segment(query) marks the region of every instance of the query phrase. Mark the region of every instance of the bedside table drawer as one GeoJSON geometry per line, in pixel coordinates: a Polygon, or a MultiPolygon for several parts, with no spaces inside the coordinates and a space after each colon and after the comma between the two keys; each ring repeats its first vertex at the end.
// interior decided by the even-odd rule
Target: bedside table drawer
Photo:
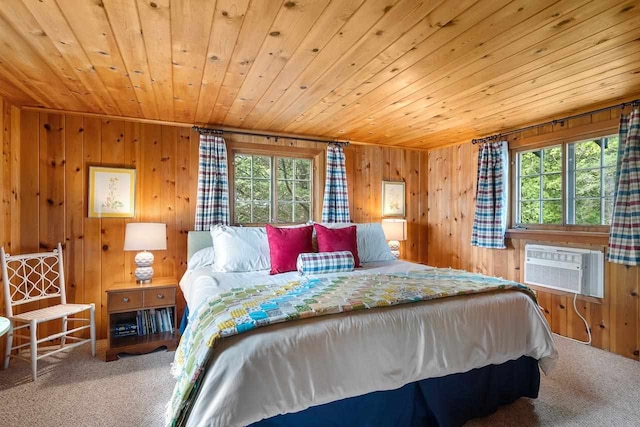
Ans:
{"type": "Polygon", "coordinates": [[[129,310],[134,310],[142,308],[143,304],[143,295],[142,291],[131,291],[125,292],[108,293],[108,312],[116,311],[129,310]]]}
{"type": "Polygon", "coordinates": [[[145,308],[149,307],[166,306],[175,305],[175,300],[176,290],[174,286],[173,288],[151,289],[144,290],[143,304],[145,308]]]}

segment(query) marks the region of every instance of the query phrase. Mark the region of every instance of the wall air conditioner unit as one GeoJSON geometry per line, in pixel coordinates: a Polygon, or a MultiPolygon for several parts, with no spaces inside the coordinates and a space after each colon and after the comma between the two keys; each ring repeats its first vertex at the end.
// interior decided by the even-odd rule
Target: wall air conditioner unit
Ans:
{"type": "Polygon", "coordinates": [[[524,278],[525,283],[592,297],[604,298],[604,255],[602,251],[576,248],[550,246],[533,244],[525,244],[525,253],[524,278]]]}

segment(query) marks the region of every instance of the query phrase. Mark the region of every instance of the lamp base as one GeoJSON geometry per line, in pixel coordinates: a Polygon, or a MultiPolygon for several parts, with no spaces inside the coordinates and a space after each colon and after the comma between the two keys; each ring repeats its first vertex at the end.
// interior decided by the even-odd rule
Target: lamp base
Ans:
{"type": "Polygon", "coordinates": [[[392,254],[393,255],[397,258],[399,258],[400,254],[400,242],[396,240],[390,240],[388,243],[390,249],[392,254]]]}
{"type": "Polygon", "coordinates": [[[136,283],[141,284],[146,284],[151,283],[154,272],[152,265],[154,261],[154,256],[151,252],[145,251],[137,253],[134,259],[137,267],[135,271],[136,283]]]}

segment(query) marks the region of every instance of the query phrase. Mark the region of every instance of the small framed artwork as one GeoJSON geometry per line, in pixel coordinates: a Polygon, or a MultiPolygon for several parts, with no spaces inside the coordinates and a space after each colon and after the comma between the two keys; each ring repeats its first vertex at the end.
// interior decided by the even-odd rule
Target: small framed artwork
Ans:
{"type": "Polygon", "coordinates": [[[102,218],[121,218],[134,217],[135,213],[135,190],[136,170],[128,168],[118,168],[91,166],[89,169],[89,197],[88,216],[102,218]]]}
{"type": "Polygon", "coordinates": [[[405,217],[405,182],[401,181],[396,182],[392,181],[382,181],[382,216],[388,216],[405,217]]]}

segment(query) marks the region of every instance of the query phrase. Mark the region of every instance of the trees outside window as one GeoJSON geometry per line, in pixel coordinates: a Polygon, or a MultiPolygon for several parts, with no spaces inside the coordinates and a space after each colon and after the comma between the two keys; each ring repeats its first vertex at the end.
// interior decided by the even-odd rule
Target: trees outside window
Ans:
{"type": "Polygon", "coordinates": [[[612,213],[618,143],[617,135],[587,140],[550,146],[538,149],[518,152],[516,158],[516,187],[514,193],[516,200],[515,224],[584,225],[609,225],[612,213]]]}
{"type": "Polygon", "coordinates": [[[554,146],[544,149],[519,153],[519,174],[518,178],[519,198],[519,222],[535,224],[562,224],[562,146],[554,146]]]}
{"type": "Polygon", "coordinates": [[[611,136],[598,139],[577,142],[567,145],[567,167],[568,171],[567,190],[567,224],[609,225],[611,220],[613,203],[618,144],[618,136],[611,136]]]}
{"type": "Polygon", "coordinates": [[[244,224],[278,222],[279,223],[306,223],[312,218],[312,160],[307,158],[298,158],[235,153],[234,158],[233,170],[234,196],[234,223],[244,224]]]}

